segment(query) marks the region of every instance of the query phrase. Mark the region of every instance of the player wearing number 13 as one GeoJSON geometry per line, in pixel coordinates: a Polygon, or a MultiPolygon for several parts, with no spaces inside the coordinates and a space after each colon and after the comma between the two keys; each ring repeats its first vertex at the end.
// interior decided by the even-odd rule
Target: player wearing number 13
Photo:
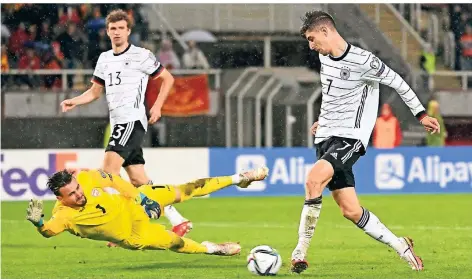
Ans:
{"type": "MultiPolygon", "coordinates": [[[[152,184],[144,169],[145,162],[141,146],[148,126],[148,120],[144,103],[145,94],[149,79],[162,78],[162,84],[158,98],[150,111],[149,124],[155,123],[161,117],[161,109],[173,85],[174,77],[168,72],[148,49],[134,46],[127,41],[131,31],[131,23],[127,13],[122,10],[114,10],[106,18],[107,33],[112,43],[112,49],[101,54],[97,62],[93,76],[91,88],[78,97],[63,101],[61,105],[64,112],[71,110],[76,106],[89,103],[99,98],[105,88],[110,118],[111,135],[106,148],[104,162],[102,167],[105,172],[113,174],[119,174],[122,166],[125,169],[131,181],[136,187],[146,184],[152,184]]],[[[179,235],[183,235],[190,230],[191,224],[181,216],[173,206],[167,207],[164,213],[174,226],[179,235]]]]}

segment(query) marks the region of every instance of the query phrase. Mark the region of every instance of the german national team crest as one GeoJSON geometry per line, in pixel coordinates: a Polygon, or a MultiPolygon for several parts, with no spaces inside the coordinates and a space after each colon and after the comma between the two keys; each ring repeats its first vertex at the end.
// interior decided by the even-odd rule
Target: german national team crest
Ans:
{"type": "Polygon", "coordinates": [[[379,69],[380,65],[380,61],[377,57],[373,57],[372,62],[371,60],[370,67],[373,69],[379,69]]]}
{"type": "Polygon", "coordinates": [[[131,59],[130,57],[126,57],[123,62],[123,67],[127,68],[130,67],[131,63],[131,59]]]}
{"type": "Polygon", "coordinates": [[[100,192],[98,188],[93,188],[91,194],[93,197],[98,197],[100,194],[100,192]]]}
{"type": "Polygon", "coordinates": [[[348,80],[350,76],[350,69],[346,67],[343,67],[340,72],[340,75],[341,79],[346,80],[348,80]]]}

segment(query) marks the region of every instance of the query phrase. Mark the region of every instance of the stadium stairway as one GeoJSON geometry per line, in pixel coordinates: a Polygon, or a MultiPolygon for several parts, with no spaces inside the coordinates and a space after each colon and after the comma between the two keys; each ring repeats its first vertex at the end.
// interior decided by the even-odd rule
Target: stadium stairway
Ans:
{"type": "MultiPolygon", "coordinates": [[[[380,4],[380,22],[377,27],[388,37],[396,48],[400,50],[402,49],[402,25],[401,23],[387,6],[387,4],[380,4]]],[[[419,63],[422,51],[422,46],[413,36],[407,33],[407,60],[414,69],[419,69],[419,63]]],[[[450,77],[434,76],[434,82],[435,88],[457,90],[461,90],[461,84],[459,79],[450,77]]],[[[360,9],[371,19],[375,22],[376,4],[361,4],[360,9]]],[[[446,71],[451,70],[443,64],[442,60],[438,59],[436,61],[436,71],[446,71]]]]}
{"type": "MultiPolygon", "coordinates": [[[[285,67],[259,68],[251,67],[238,72],[240,76],[235,79],[235,75],[230,76],[223,74],[222,80],[224,99],[230,94],[228,112],[223,102],[224,114],[229,116],[230,145],[234,147],[242,143],[242,146],[257,146],[257,137],[254,130],[258,129],[262,131],[262,136],[261,140],[262,146],[266,146],[266,140],[270,140],[269,146],[307,146],[309,141],[307,137],[309,128],[307,110],[308,100],[314,95],[313,112],[314,119],[316,119],[319,113],[321,98],[319,75],[304,67],[285,67]],[[266,134],[266,117],[271,117],[273,122],[271,136],[266,134]],[[261,102],[261,112],[255,110],[257,95],[261,102]],[[242,115],[238,114],[238,105],[239,101],[243,106],[242,115]],[[271,96],[272,110],[266,109],[269,104],[269,96],[271,96]],[[256,119],[261,119],[261,128],[255,124],[256,119]],[[242,95],[242,99],[238,99],[238,95],[242,95]],[[293,123],[289,118],[294,119],[293,123]],[[270,116],[266,112],[270,111],[270,116]]],[[[226,124],[225,117],[221,122],[226,124]]]]}

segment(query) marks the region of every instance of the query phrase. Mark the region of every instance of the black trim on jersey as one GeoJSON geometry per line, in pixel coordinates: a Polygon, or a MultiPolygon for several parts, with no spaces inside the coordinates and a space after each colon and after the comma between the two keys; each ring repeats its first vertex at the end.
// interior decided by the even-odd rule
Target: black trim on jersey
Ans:
{"type": "Polygon", "coordinates": [[[356,117],[355,126],[355,128],[360,128],[361,116],[362,118],[363,111],[365,104],[366,99],[368,94],[368,86],[365,86],[363,92],[363,94],[361,99],[361,103],[358,110],[356,117]]]}
{"type": "Polygon", "coordinates": [[[384,75],[386,76],[381,79],[380,80],[379,82],[381,83],[384,79],[388,77],[391,69],[389,68],[388,67],[388,71],[386,75],[384,75]]]}
{"type": "Polygon", "coordinates": [[[151,72],[151,76],[150,74],[151,78],[155,78],[156,76],[160,75],[160,74],[163,70],[164,68],[161,63],[158,68],[152,73],[151,72]]]}
{"type": "Polygon", "coordinates": [[[118,56],[123,54],[129,50],[132,44],[129,44],[127,48],[123,51],[119,53],[114,53],[113,51],[113,55],[115,56],[118,56]]]}
{"type": "Polygon", "coordinates": [[[98,83],[99,84],[103,86],[105,85],[105,81],[102,79],[94,75],[92,78],[92,82],[98,83]]]}
{"type": "Polygon", "coordinates": [[[351,48],[351,46],[348,42],[348,45],[344,53],[339,57],[331,57],[333,56],[329,55],[329,58],[334,61],[339,61],[345,58],[349,52],[351,48]]]}
{"type": "Polygon", "coordinates": [[[427,114],[424,110],[415,115],[415,116],[420,122],[426,115],[427,117],[427,114]]]}

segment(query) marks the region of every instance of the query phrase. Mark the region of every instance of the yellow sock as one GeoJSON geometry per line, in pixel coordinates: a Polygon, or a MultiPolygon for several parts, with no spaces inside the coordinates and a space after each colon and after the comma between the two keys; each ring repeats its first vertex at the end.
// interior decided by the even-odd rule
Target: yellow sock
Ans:
{"type": "Polygon", "coordinates": [[[181,240],[183,240],[184,244],[181,248],[171,248],[172,251],[180,253],[195,254],[204,254],[208,251],[207,247],[190,239],[181,236],[181,240]]]}
{"type": "Polygon", "coordinates": [[[189,199],[192,197],[204,196],[233,184],[232,176],[223,176],[221,177],[199,179],[195,181],[185,184],[177,186],[181,192],[181,202],[189,199]]]}

